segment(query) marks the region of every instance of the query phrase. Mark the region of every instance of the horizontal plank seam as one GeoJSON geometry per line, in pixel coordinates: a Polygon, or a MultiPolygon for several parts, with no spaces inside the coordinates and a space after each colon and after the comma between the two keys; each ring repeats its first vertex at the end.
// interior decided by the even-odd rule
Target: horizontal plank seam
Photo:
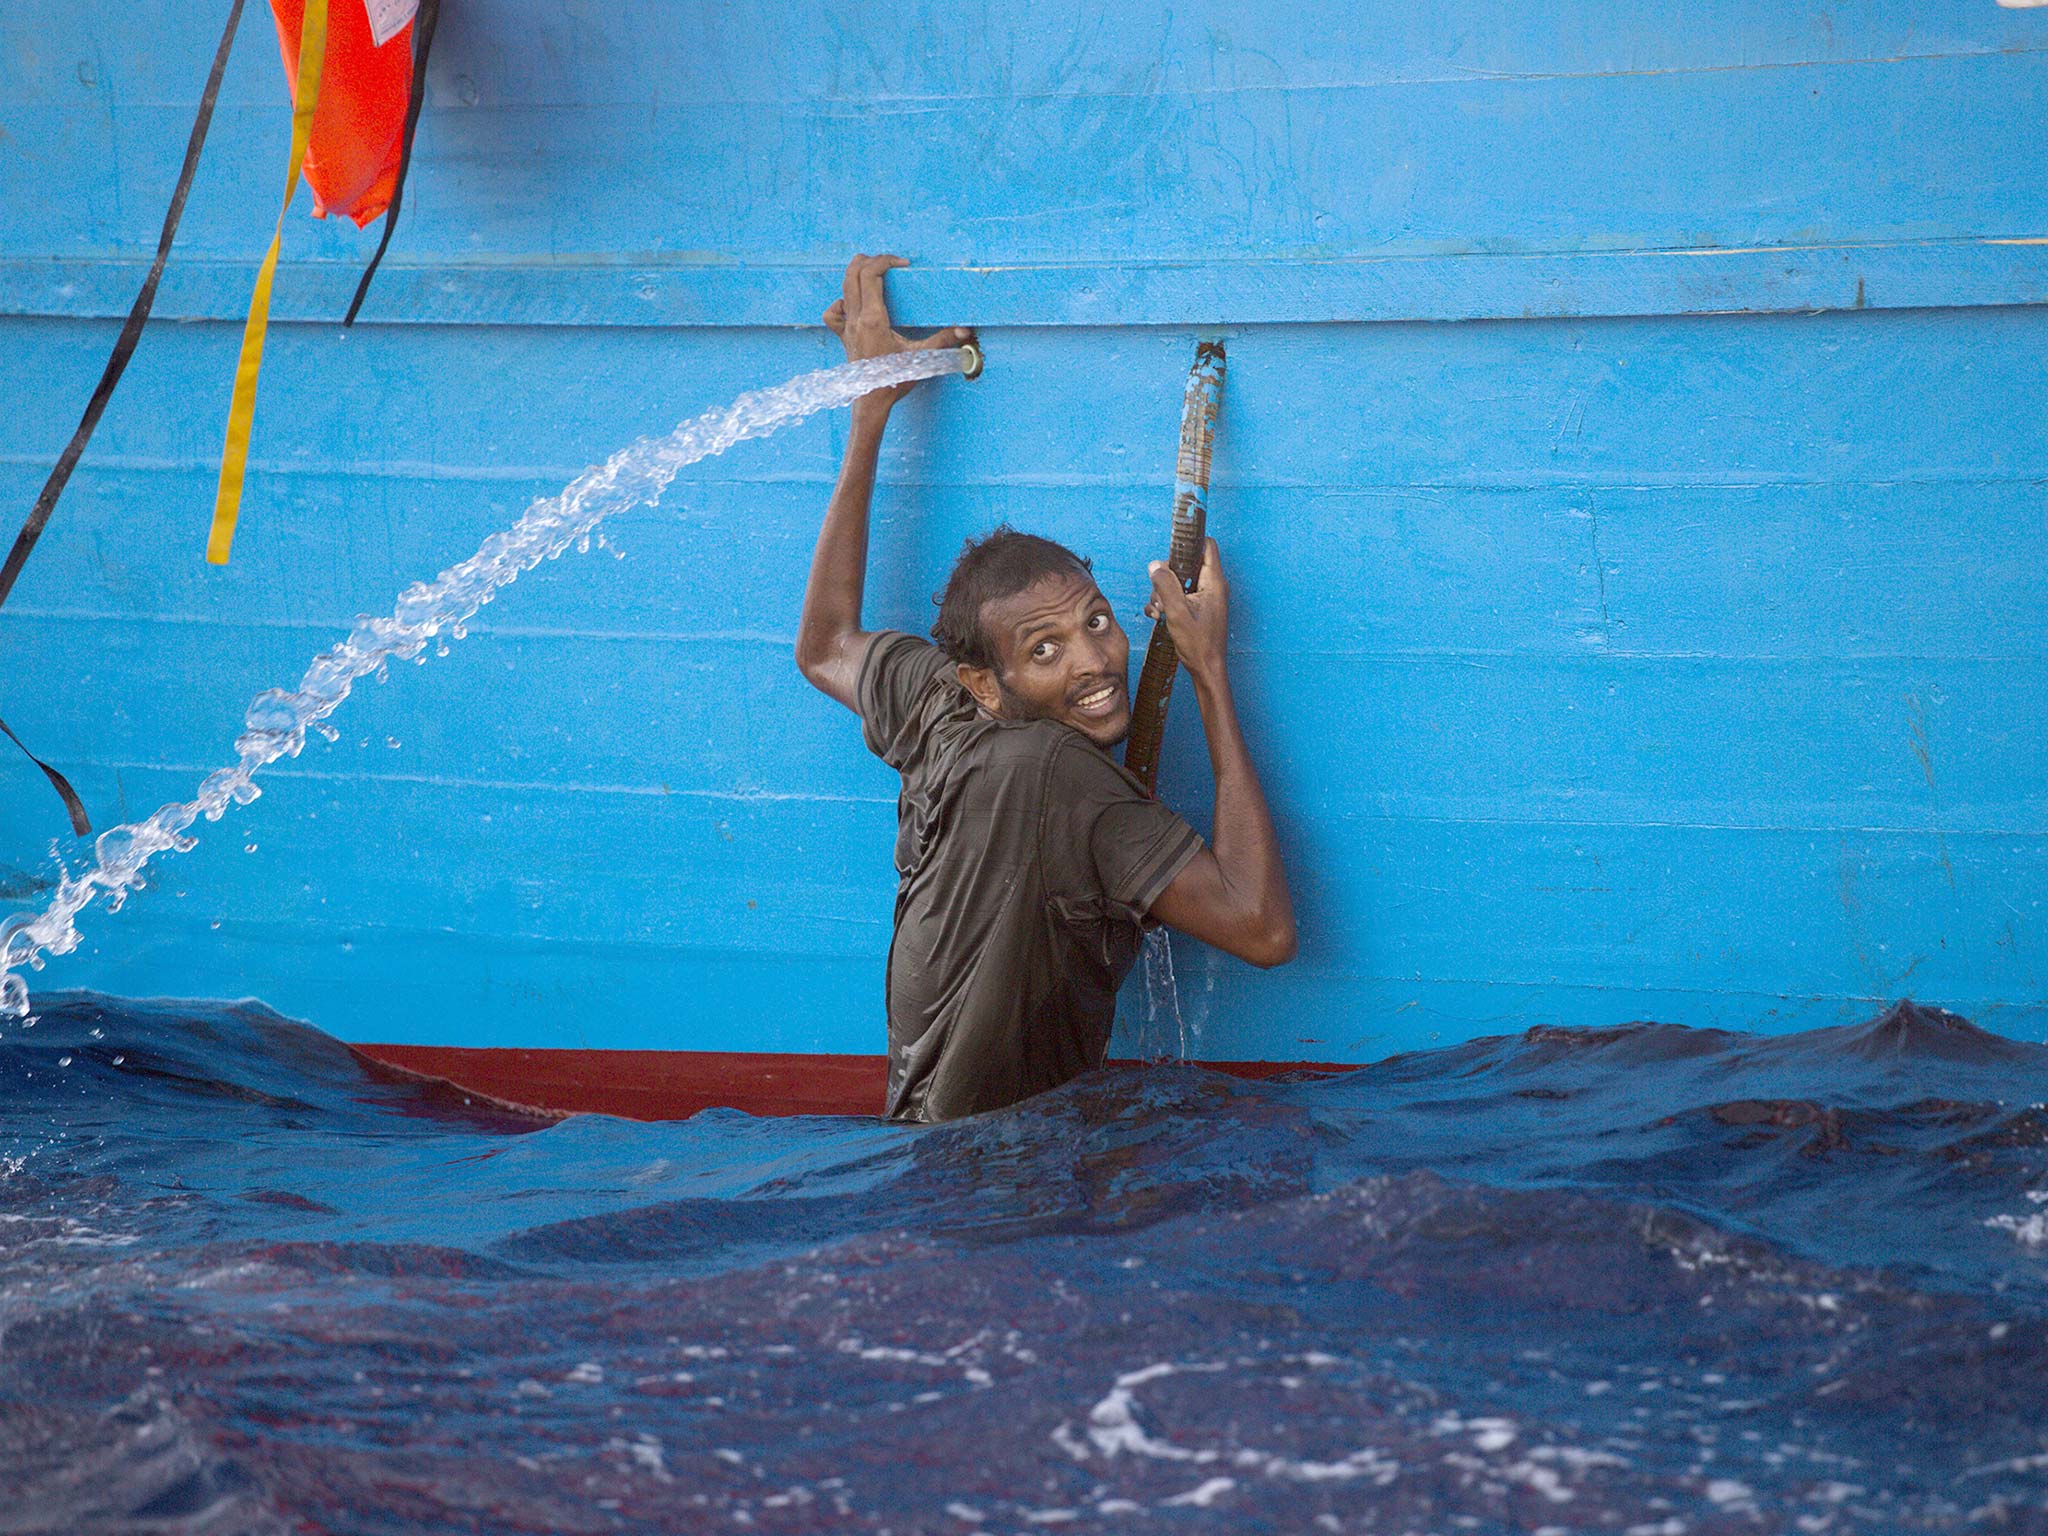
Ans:
{"type": "MultiPolygon", "coordinates": [[[[671,953],[758,962],[763,959],[864,965],[881,957],[883,951],[786,948],[725,943],[715,945],[613,935],[601,937],[572,937],[534,932],[484,930],[447,925],[396,925],[311,918],[278,919],[181,917],[159,906],[162,916],[153,920],[158,927],[194,929],[209,934],[280,933],[318,938],[322,947],[367,935],[408,937],[494,943],[520,949],[536,946],[568,951],[648,953],[671,953]]],[[[845,919],[847,923],[887,930],[891,922],[886,914],[874,919],[845,919]]]]}
{"type": "MultiPolygon", "coordinates": [[[[617,950],[639,953],[650,951],[756,962],[763,958],[864,966],[879,960],[881,955],[809,950],[748,950],[618,938],[574,939],[538,934],[462,929],[259,920],[222,919],[222,929],[202,931],[258,935],[273,931],[295,935],[322,934],[337,942],[349,935],[407,936],[502,944],[508,947],[594,952],[617,950]]],[[[1453,976],[1395,976],[1353,971],[1311,971],[1296,965],[1289,973],[1319,982],[1351,983],[1390,988],[1443,987],[1633,996],[1638,995],[1737,999],[1795,1005],[1860,1004],[1883,1008],[1906,993],[1896,989],[1870,993],[1847,991],[1816,992],[1704,986],[1665,982],[1632,983],[1572,982],[1453,976]]],[[[1952,1007],[2033,1009],[2048,1005],[2048,997],[2024,998],[1946,992],[1935,994],[1905,990],[1952,1007]]],[[[197,927],[195,919],[176,923],[176,927],[197,927]]],[[[58,988],[37,996],[55,996],[58,988]]]]}
{"type": "MultiPolygon", "coordinates": [[[[421,121],[471,121],[484,114],[580,112],[643,116],[652,110],[807,107],[820,117],[837,117],[879,107],[926,109],[951,105],[1183,99],[1209,101],[1248,96],[1358,92],[1424,87],[1618,79],[1649,79],[1806,70],[1856,70],[1904,64],[2027,61],[2048,49],[2025,43],[2007,46],[1670,65],[1637,68],[1528,70],[1458,67],[1445,74],[1389,73],[1380,77],[1271,83],[1181,84],[1158,90],[1071,89],[988,92],[891,92],[777,96],[690,94],[686,102],[655,103],[645,98],[524,99],[425,109],[421,121]]],[[[68,107],[97,121],[106,115],[97,105],[67,97],[25,98],[6,104],[48,111],[68,107]]],[[[123,112],[155,110],[190,116],[196,103],[179,98],[149,98],[123,102],[123,112]]],[[[217,110],[224,115],[244,114],[273,124],[278,116],[272,102],[223,100],[217,110]]]]}
{"type": "MultiPolygon", "coordinates": [[[[1566,648],[1504,647],[1287,646],[1278,648],[1234,643],[1227,648],[1232,657],[1292,659],[1301,657],[1433,662],[1476,666],[1499,662],[1526,663],[1534,667],[1626,662],[1647,664],[1686,663],[1820,667],[1887,662],[2014,666],[2048,661],[2048,640],[2041,652],[1939,653],[1875,650],[1792,652],[1630,649],[1595,640],[1566,648]]],[[[152,613],[129,610],[49,609],[16,603],[0,619],[0,631],[22,622],[148,626],[215,631],[301,634],[313,639],[346,635],[354,619],[292,620],[239,616],[230,621],[215,613],[152,613]]],[[[733,630],[673,631],[650,626],[618,630],[494,624],[473,618],[466,624],[470,640],[579,640],[623,644],[646,642],[668,645],[743,645],[775,650],[794,650],[794,632],[733,630]]],[[[1559,637],[1577,640],[1580,629],[1594,621],[1589,612],[1560,619],[1559,637]]]]}
{"type": "MultiPolygon", "coordinates": [[[[1913,238],[1875,237],[1740,245],[1643,245],[1603,244],[1512,249],[1388,250],[1327,254],[1209,251],[1189,255],[1032,257],[996,262],[920,262],[912,277],[921,282],[937,275],[985,275],[1030,272],[1054,273],[1098,270],[1183,272],[1225,267],[1285,267],[1305,270],[1368,269],[1394,264],[1551,262],[1588,259],[1929,252],[2012,245],[2030,237],[1973,232],[1913,238]]],[[[843,277],[843,264],[748,255],[708,259],[655,251],[619,251],[591,259],[554,257],[537,252],[488,259],[417,259],[388,266],[395,276],[480,275],[528,271],[556,276],[605,273],[783,277],[813,276],[832,287],[843,277]]],[[[149,258],[108,251],[0,251],[0,269],[69,266],[148,268],[149,258]]],[[[193,253],[181,256],[175,266],[185,270],[244,272],[256,267],[250,259],[193,253]]],[[[355,271],[353,256],[281,261],[278,271],[355,271]]],[[[779,330],[788,328],[749,322],[733,329],[779,330]]],[[[1097,321],[1081,328],[1111,328],[1097,321]]]]}
{"type": "MultiPolygon", "coordinates": [[[[1543,478],[1332,482],[1274,477],[1217,478],[1218,493],[1287,491],[1328,498],[1397,497],[1410,494],[1547,496],[1565,492],[1654,494],[1805,489],[1875,490],[1908,487],[2048,488],[2048,468],[2001,473],[1972,470],[1942,470],[1871,477],[1802,475],[1723,477],[1693,473],[1656,480],[1602,478],[1597,469],[1558,470],[1543,478]]],[[[535,489],[559,489],[593,466],[454,466],[431,461],[388,460],[330,464],[251,460],[251,478],[399,480],[422,483],[534,483],[535,489]]],[[[886,463],[877,483],[897,490],[1005,491],[1023,489],[1160,493],[1171,488],[1171,474],[1131,478],[1072,474],[1018,474],[967,479],[888,474],[886,463]]],[[[218,471],[217,459],[177,459],[99,453],[80,469],[80,480],[89,480],[93,471],[212,478],[218,471]]],[[[674,487],[702,491],[785,487],[828,488],[836,473],[822,470],[815,473],[678,478],[674,487]]],[[[628,508],[606,520],[616,527],[635,519],[710,521],[712,516],[652,503],[628,508]]],[[[45,471],[53,453],[0,452],[0,467],[45,471]]]]}
{"type": "MultiPolygon", "coordinates": [[[[2048,823],[2038,828],[1959,827],[1953,823],[1954,810],[1938,821],[1908,825],[1831,823],[1822,825],[1670,820],[1604,820],[1581,817],[1430,815],[1348,806],[1333,815],[1313,818],[1321,823],[1368,822],[1391,825],[1514,827],[1563,830],[1651,830],[1823,837],[1849,835],[1923,838],[1937,835],[1964,839],[2048,842],[2048,823]]],[[[569,796],[591,795],[702,800],[738,805],[800,803],[892,808],[896,797],[752,789],[723,790],[564,781],[524,781],[379,771],[325,771],[299,761],[266,769],[265,777],[275,782],[417,785],[432,788],[569,796]]],[[[80,763],[79,769],[117,773],[156,773],[202,779],[215,767],[122,760],[93,760],[80,763]]],[[[1303,820],[1298,803],[1283,808],[1290,820],[1303,820]]]]}

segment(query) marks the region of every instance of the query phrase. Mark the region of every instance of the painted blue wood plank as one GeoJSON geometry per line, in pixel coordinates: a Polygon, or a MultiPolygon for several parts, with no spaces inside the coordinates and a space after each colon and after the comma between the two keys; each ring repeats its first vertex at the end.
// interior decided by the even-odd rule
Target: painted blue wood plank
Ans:
{"type": "MultiPolygon", "coordinates": [[[[1219,485],[1217,525],[1239,583],[1240,647],[1272,652],[1297,643],[1335,654],[1601,654],[1621,656],[2024,658],[2044,650],[2037,586],[2048,556],[2041,481],[2024,478],[1834,484],[1343,488],[1219,485]],[[1346,599],[1296,605],[1307,591],[1346,599]]],[[[252,476],[249,498],[289,532],[273,584],[224,596],[178,509],[206,508],[215,482],[210,466],[80,470],[11,612],[71,620],[113,616],[302,627],[308,656],[365,611],[385,608],[402,583],[438,569],[555,482],[310,471],[252,476]]],[[[607,548],[533,572],[475,622],[473,633],[753,639],[764,646],[791,645],[803,574],[827,489],[821,482],[705,481],[607,524],[607,548]]],[[[870,613],[876,622],[920,628],[957,539],[1008,517],[1088,552],[1127,626],[1138,626],[1143,562],[1157,552],[1163,486],[999,488],[957,484],[884,487],[870,613]]],[[[31,501],[46,466],[26,459],[0,466],[0,504],[31,501]]]]}
{"type": "MultiPolygon", "coordinates": [[[[1325,816],[1356,811],[1443,819],[1776,828],[1870,827],[2048,831],[2048,791],[2036,773],[2039,721],[2048,718],[2048,659],[1818,661],[1700,657],[1372,656],[1318,654],[1299,639],[1236,660],[1242,706],[1284,815],[1325,816]],[[1345,749],[1335,762],[1322,751],[1335,732],[1345,749]]],[[[276,772],[350,781],[398,776],[445,786],[559,785],[622,793],[886,800],[894,783],[861,749],[853,719],[798,678],[785,645],[744,641],[496,635],[471,639],[453,654],[364,687],[335,718],[343,743],[310,742],[306,755],[276,772]]],[[[248,699],[264,681],[292,682],[311,647],[304,632],[18,619],[14,631],[32,652],[81,658],[71,687],[26,691],[9,707],[45,750],[72,764],[180,765],[196,778],[228,756],[248,699]]],[[[1198,811],[1208,804],[1199,744],[1185,741],[1167,778],[1198,811]]]]}
{"type": "MultiPolygon", "coordinates": [[[[1360,996],[1462,994],[1509,1015],[1519,992],[1575,1001],[1558,1022],[1613,1023],[1691,996],[1681,1022],[1727,1022],[1766,997],[1790,1004],[1790,1016],[1853,1015],[1873,1000],[1907,991],[1971,1012],[2037,1005],[2046,837],[1481,825],[1344,819],[1293,821],[1286,836],[1304,901],[1304,961],[1277,992],[1266,974],[1183,947],[1184,1000],[1214,1055],[1346,1056],[1345,1040],[1384,1037],[1360,996]],[[1290,1050],[1272,1024],[1283,1017],[1302,1042],[1337,1042],[1333,1051],[1290,1050]]],[[[818,954],[873,964],[887,945],[887,813],[765,803],[736,810],[656,799],[625,813],[589,794],[501,796],[480,814],[478,796],[377,783],[347,786],[307,816],[283,784],[172,866],[152,898],[115,917],[95,913],[89,951],[65,961],[67,980],[113,986],[140,951],[183,986],[218,990],[223,962],[213,943],[272,942],[364,982],[356,995],[323,998],[316,1020],[355,1038],[378,1038],[435,933],[474,939],[480,953],[629,955],[642,1003],[666,1016],[697,1006],[700,1022],[653,1038],[674,1048],[719,1048],[762,1017],[760,998],[706,996],[736,956],[778,961],[800,979],[818,954]]],[[[821,1002],[812,1018],[776,1027],[788,1050],[792,1029],[840,1050],[876,1025],[872,993],[821,1002]]],[[[299,1010],[312,996],[273,961],[261,968],[265,993],[299,1010]]],[[[646,1043],[654,1026],[643,1016],[584,1044],[646,1043]]],[[[443,1040],[462,1040],[467,1017],[496,1035],[499,1024],[464,1010],[442,1016],[443,1040]]],[[[436,987],[487,983],[472,964],[436,987]]],[[[609,1005],[601,996],[574,1005],[585,1018],[609,1005]]],[[[132,795],[167,781],[133,774],[132,795]]],[[[523,1044],[552,1025],[517,1024],[523,1044]]]]}
{"type": "MultiPolygon", "coordinates": [[[[2009,12],[1900,5],[1868,17],[1775,18],[1752,6],[1699,26],[1653,29],[1582,4],[1361,20],[1330,4],[1279,7],[1260,17],[1118,17],[1013,4],[942,22],[924,13],[886,48],[827,9],[791,6],[772,49],[732,18],[708,23],[653,4],[600,26],[551,6],[492,3],[442,30],[404,249],[378,298],[379,312],[422,318],[594,324],[803,323],[809,289],[843,252],[877,238],[874,208],[889,208],[887,240],[949,270],[905,285],[906,315],[973,307],[990,323],[1201,323],[2023,301],[2041,298],[2039,249],[1978,244],[2048,234],[2039,180],[2007,174],[2048,147],[2041,23],[2009,12]]],[[[120,270],[38,268],[41,257],[135,257],[151,243],[210,41],[205,19],[113,9],[50,25],[33,12],[0,80],[0,129],[26,151],[0,165],[0,200],[18,212],[0,232],[0,300],[19,310],[115,313],[130,282],[120,270]]],[[[229,317],[239,312],[289,128],[273,55],[261,37],[239,49],[162,313],[229,317]]],[[[336,313],[364,240],[296,218],[280,303],[285,316],[336,313]]]]}
{"type": "MultiPolygon", "coordinates": [[[[265,1000],[299,1018],[359,1020],[350,1037],[391,1043],[450,1044],[449,1019],[488,1018],[491,1043],[506,1047],[881,1053],[880,1009],[858,1014],[848,1000],[882,995],[879,966],[830,958],[703,953],[681,967],[673,956],[626,946],[492,942],[471,936],[407,933],[345,950],[327,934],[279,924],[230,924],[189,934],[139,916],[94,964],[100,986],[128,996],[162,996],[166,977],[177,977],[196,995],[232,999],[261,977],[265,1000]]],[[[1288,970],[1260,974],[1255,995],[1226,985],[1183,961],[1184,994],[1193,1023],[1192,1054],[1208,1059],[1371,1061],[1399,1052],[1527,1028],[1532,1022],[1603,1026],[1643,1018],[1719,1027],[1780,1031],[1862,1021],[1880,1011],[1890,996],[1842,998],[1696,990],[1423,982],[1323,976],[1288,970]],[[1291,1032],[1271,1028],[1271,1021],[1330,1020],[1291,1032]]],[[[2048,1040],[2048,1007],[1956,1000],[1986,1026],[2019,1039],[2048,1040]]],[[[1111,1054],[1134,1054],[1144,1038],[1127,1001],[1111,1054]]]]}
{"type": "MultiPolygon", "coordinates": [[[[1245,1050],[1263,1051],[1263,1059],[1357,1062],[1545,1025],[1604,1027],[1645,1020],[1770,1033],[1863,1022],[1881,1012],[1897,995],[1887,990],[1866,996],[1784,995],[1710,988],[1607,987],[1578,984],[1456,982],[1340,977],[1287,970],[1258,974],[1254,985],[1209,975],[1205,957],[1183,950],[1177,963],[1183,1006],[1196,1057],[1218,1060],[1244,1059],[1245,1050]]],[[[1956,1005],[1989,1029],[2025,1040],[2048,1040],[2048,1007],[1957,998],[1956,1005]]],[[[1112,1053],[1136,1053],[1140,1042],[1161,1036],[1127,995],[1112,1053]]]]}
{"type": "Polygon", "coordinates": [[[599,941],[562,944],[410,929],[337,933],[303,924],[262,920],[193,923],[155,916],[120,928],[83,961],[101,990],[134,997],[164,996],[168,978],[198,997],[233,998],[260,994],[275,1007],[358,1041],[546,1048],[809,1052],[880,1055],[883,1047],[880,1005],[856,1012],[849,1000],[881,998],[880,963],[828,955],[677,951],[599,941]],[[459,1042],[449,1033],[451,1020],[489,1020],[488,1033],[459,1042]]]}
{"type": "MultiPolygon", "coordinates": [[[[1734,989],[1794,990],[1785,979],[1800,968],[1847,987],[1861,961],[1842,929],[1844,878],[1869,886],[1863,904],[1899,949],[1922,921],[1937,936],[1918,947],[1933,951],[1979,928],[2039,946],[2038,864],[2048,831],[1963,831],[1931,817],[1909,827],[1782,827],[1432,817],[1302,800],[1279,817],[1302,889],[1307,969],[1403,975],[1411,953],[1423,978],[1562,982],[1592,976],[1618,987],[1639,970],[1724,969],[1707,979],[1734,989]],[[1733,933],[1702,958],[1700,934],[1733,933]]],[[[278,776],[257,806],[204,833],[201,851],[166,863],[161,883],[175,904],[192,894],[218,916],[447,928],[506,934],[810,952],[864,951],[886,940],[892,807],[885,792],[868,798],[614,794],[568,785],[480,785],[369,775],[326,779],[278,776]]],[[[139,814],[189,789],[192,775],[151,766],[82,772],[80,789],[139,814]]],[[[1997,976],[2023,960],[1987,953],[1950,959],[1997,976]]]]}
{"type": "MultiPolygon", "coordinates": [[[[1759,317],[1251,328],[1234,335],[1226,433],[1219,438],[1218,485],[1661,485],[2048,477],[2048,437],[2038,430],[2038,401],[2048,393],[2048,306],[1982,310],[1759,317]]],[[[363,475],[571,475],[627,440],[832,359],[826,333],[419,328],[367,334],[289,325],[273,333],[254,456],[271,469],[342,467],[363,475]]],[[[1174,388],[1195,331],[1052,329],[992,333],[985,378],[932,385],[893,428],[887,477],[924,484],[1069,485],[1170,484],[1174,388]]],[[[229,381],[238,327],[172,327],[142,352],[96,443],[94,460],[215,464],[220,426],[205,399],[229,381]]],[[[48,461],[64,442],[113,329],[58,321],[6,321],[8,347],[37,381],[0,428],[0,454],[48,461]]],[[[683,481],[797,477],[830,486],[844,417],[828,416],[695,467],[683,481]]]]}
{"type": "MultiPolygon", "coordinates": [[[[1495,74],[1430,59],[1431,38],[1403,37],[1414,77],[1358,80],[1300,69],[1283,49],[1264,82],[1217,88],[1188,77],[1217,57],[1212,39],[1190,34],[1144,62],[1112,55],[1109,74],[1055,93],[1018,90],[1008,58],[982,43],[961,53],[970,76],[949,90],[907,98],[852,82],[820,95],[785,84],[733,98],[712,80],[767,69],[754,39],[698,54],[664,75],[627,39],[592,35],[555,10],[529,21],[519,50],[488,34],[490,12],[438,39],[441,85],[423,121],[411,250],[460,259],[479,251],[554,259],[604,251],[784,260],[867,236],[877,206],[894,210],[909,243],[933,259],[992,264],[1015,259],[1369,251],[1685,248],[1920,238],[1929,233],[2040,234],[2041,189],[1999,172],[2040,146],[2041,45],[2001,48],[2016,29],[1994,10],[1982,12],[1970,52],[1677,71],[1495,74]],[[492,69],[498,57],[559,41],[582,76],[551,88],[492,69]]],[[[144,12],[104,12],[66,89],[3,111],[0,123],[36,153],[7,176],[17,185],[60,156],[86,168],[66,201],[30,205],[8,239],[11,249],[98,255],[148,244],[152,181],[167,185],[190,112],[183,99],[159,104],[127,79],[129,61],[162,45],[144,12]]],[[[240,50],[207,178],[192,199],[189,251],[238,258],[274,189],[290,128],[274,53],[240,50]]],[[[353,231],[301,228],[300,249],[333,258],[354,247],[353,231]]],[[[838,28],[795,39],[797,55],[833,57],[845,43],[838,28]]],[[[1044,32],[1021,53],[1058,70],[1074,64],[1044,32]]],[[[1288,19],[1318,29],[1338,6],[1302,5],[1288,19]]],[[[192,92],[212,39],[193,39],[192,92]]],[[[648,21],[650,36],[675,35],[668,17],[648,21]]]]}
{"type": "MultiPolygon", "coordinates": [[[[837,7],[821,3],[787,5],[777,27],[761,27],[757,15],[710,8],[681,12],[668,0],[622,0],[601,10],[566,10],[548,0],[482,0],[448,23],[476,69],[470,80],[481,98],[620,103],[637,101],[651,81],[688,78],[709,102],[908,100],[976,94],[1040,96],[1142,90],[1160,81],[1165,61],[1194,55],[1200,66],[1183,72],[1187,88],[1214,92],[1384,82],[1756,69],[2036,50],[2048,45],[2048,24],[2027,14],[1889,0],[1817,11],[1791,10],[1770,0],[1722,0],[1692,25],[1674,25],[1668,13],[1584,4],[1505,4],[1498,0],[1455,0],[1423,10],[1382,13],[1295,4],[1249,10],[1231,0],[1201,0],[1163,12],[1007,1],[964,13],[890,0],[867,7],[868,27],[850,28],[837,7]],[[593,57],[618,66],[607,72],[586,66],[593,57]],[[531,37],[552,46],[510,46],[531,37]]],[[[10,12],[0,27],[14,53],[5,101],[40,105],[98,85],[106,63],[105,28],[121,19],[67,10],[10,12]]],[[[174,10],[145,18],[156,46],[123,54],[127,90],[143,101],[196,95],[184,52],[211,42],[212,17],[174,10]]],[[[230,78],[229,100],[262,103],[274,96],[273,60],[258,46],[252,66],[230,78]]]]}
{"type": "MultiPolygon", "coordinates": [[[[1784,312],[2048,303],[2048,240],[2010,236],[1655,251],[1535,253],[1464,252],[1430,256],[1264,257],[1226,264],[1181,260],[928,264],[897,281],[896,307],[903,325],[935,327],[970,314],[982,325],[1209,325],[1784,312]]],[[[841,270],[833,261],[752,266],[674,261],[659,265],[559,261],[499,266],[399,260],[384,264],[359,324],[493,325],[514,314],[530,326],[807,326],[841,270]]],[[[0,315],[110,318],[125,315],[148,264],[123,258],[0,258],[0,315]]],[[[164,320],[231,320],[244,305],[257,269],[251,261],[223,260],[174,264],[161,284],[155,315],[164,320]]],[[[274,311],[279,320],[331,323],[346,310],[360,274],[358,261],[284,261],[274,311]]]]}

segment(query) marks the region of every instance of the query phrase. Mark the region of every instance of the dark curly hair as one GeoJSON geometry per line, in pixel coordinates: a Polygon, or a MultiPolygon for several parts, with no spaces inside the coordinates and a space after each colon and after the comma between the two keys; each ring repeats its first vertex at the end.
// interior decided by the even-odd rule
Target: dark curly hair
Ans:
{"type": "Polygon", "coordinates": [[[1092,574],[1092,563],[1057,542],[1015,530],[1003,522],[980,539],[967,540],[943,590],[934,597],[940,611],[930,631],[935,642],[956,663],[986,669],[997,668],[997,650],[981,619],[984,604],[1019,593],[1049,575],[1092,574]]]}

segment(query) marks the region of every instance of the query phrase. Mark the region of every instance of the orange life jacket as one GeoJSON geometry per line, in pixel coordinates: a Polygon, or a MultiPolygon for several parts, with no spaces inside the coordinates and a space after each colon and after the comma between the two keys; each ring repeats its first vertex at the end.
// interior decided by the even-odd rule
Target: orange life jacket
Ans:
{"type": "MultiPolygon", "coordinates": [[[[403,132],[413,70],[412,27],[417,0],[333,0],[328,15],[324,65],[309,147],[303,163],[304,176],[314,195],[314,216],[343,215],[363,227],[386,211],[398,179],[403,132]]],[[[297,97],[301,26],[306,0],[270,0],[290,91],[297,97]]]]}

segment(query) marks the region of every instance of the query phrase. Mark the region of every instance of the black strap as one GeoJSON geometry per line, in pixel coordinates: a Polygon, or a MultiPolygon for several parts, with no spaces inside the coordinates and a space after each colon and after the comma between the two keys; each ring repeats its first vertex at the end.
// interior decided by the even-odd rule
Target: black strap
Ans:
{"type": "MultiPolygon", "coordinates": [[[[79,423],[42,489],[0,570],[0,605],[4,605],[22,569],[41,536],[134,351],[149,315],[199,162],[226,65],[246,0],[233,0],[189,139],[179,177],[161,229],[156,256],[79,423]]],[[[29,751],[1,721],[0,729],[42,769],[65,802],[75,830],[82,836],[91,830],[81,803],[64,777],[29,751]]]]}
{"type": "Polygon", "coordinates": [[[4,721],[0,719],[0,733],[4,733],[47,777],[66,806],[74,832],[80,836],[90,835],[91,827],[81,800],[64,776],[49,764],[34,755],[4,721]]]}
{"type": "Polygon", "coordinates": [[[389,244],[401,210],[403,193],[413,152],[417,124],[421,112],[428,56],[438,19],[439,0],[419,0],[413,31],[413,69],[407,111],[403,130],[398,174],[386,214],[380,241],[360,281],[342,324],[344,328],[352,326],[363,303],[372,280],[389,244]]]}
{"type": "Polygon", "coordinates": [[[180,174],[160,234],[156,256],[76,431],[63,451],[37,499],[0,572],[0,604],[4,604],[22,568],[38,540],[133,353],[153,305],[155,294],[195,175],[244,1],[234,0],[189,139],[180,174]]]}

